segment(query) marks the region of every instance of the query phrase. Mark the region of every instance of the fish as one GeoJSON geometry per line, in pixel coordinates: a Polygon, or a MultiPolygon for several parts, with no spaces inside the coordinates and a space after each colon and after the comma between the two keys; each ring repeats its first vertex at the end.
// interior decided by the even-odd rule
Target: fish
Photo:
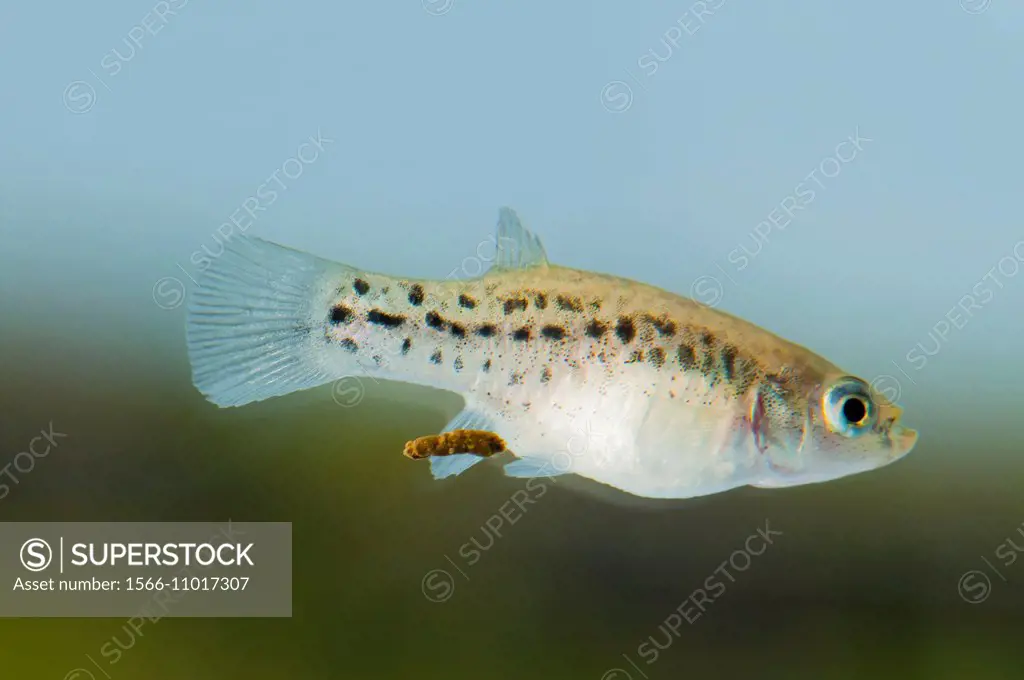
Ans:
{"type": "MultiPolygon", "coordinates": [[[[559,266],[550,262],[542,242],[510,207],[499,209],[493,265],[475,278],[428,280],[367,271],[247,235],[234,235],[203,273],[187,309],[186,338],[194,385],[208,400],[222,407],[234,407],[315,387],[352,376],[419,384],[459,393],[466,404],[440,434],[468,430],[493,434],[506,446],[505,476],[528,479],[576,476],[642,499],[679,499],[710,495],[739,487],[776,488],[823,482],[886,466],[912,451],[919,434],[901,423],[902,409],[867,383],[807,349],[729,313],[657,287],[616,276],[559,266]]],[[[459,476],[489,456],[450,451],[428,459],[434,479],[459,476]]]]}

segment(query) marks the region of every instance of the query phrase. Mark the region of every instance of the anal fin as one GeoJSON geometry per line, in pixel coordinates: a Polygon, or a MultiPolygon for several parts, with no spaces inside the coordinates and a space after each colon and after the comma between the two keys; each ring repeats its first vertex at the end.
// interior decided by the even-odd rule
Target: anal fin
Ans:
{"type": "MultiPolygon", "coordinates": [[[[457,453],[440,457],[431,457],[430,461],[431,473],[435,479],[442,479],[460,474],[486,458],[470,453],[457,453]]],[[[472,430],[494,432],[495,428],[493,419],[481,410],[467,403],[467,406],[452,419],[441,432],[447,433],[459,430],[472,430]]]]}

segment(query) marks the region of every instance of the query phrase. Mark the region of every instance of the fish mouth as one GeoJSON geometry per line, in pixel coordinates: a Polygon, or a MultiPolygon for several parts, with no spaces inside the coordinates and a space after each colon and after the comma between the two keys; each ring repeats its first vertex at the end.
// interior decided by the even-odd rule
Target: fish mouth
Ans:
{"type": "Polygon", "coordinates": [[[884,407],[882,422],[884,430],[889,441],[892,451],[892,461],[905,456],[915,446],[918,439],[918,431],[899,424],[904,409],[894,404],[889,404],[884,407]]]}
{"type": "Polygon", "coordinates": [[[918,437],[918,432],[913,429],[901,426],[896,426],[890,434],[890,440],[892,443],[894,459],[901,458],[911,451],[916,444],[918,437]]]}

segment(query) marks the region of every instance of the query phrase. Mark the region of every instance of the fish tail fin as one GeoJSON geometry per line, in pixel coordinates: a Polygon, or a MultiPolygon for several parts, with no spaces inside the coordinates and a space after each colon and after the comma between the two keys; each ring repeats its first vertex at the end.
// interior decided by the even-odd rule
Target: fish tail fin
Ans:
{"type": "Polygon", "coordinates": [[[220,406],[236,406],[321,385],[338,376],[325,362],[324,325],[336,275],[355,269],[254,237],[236,236],[228,241],[223,252],[203,273],[189,302],[186,335],[194,385],[212,402],[220,406]]]}

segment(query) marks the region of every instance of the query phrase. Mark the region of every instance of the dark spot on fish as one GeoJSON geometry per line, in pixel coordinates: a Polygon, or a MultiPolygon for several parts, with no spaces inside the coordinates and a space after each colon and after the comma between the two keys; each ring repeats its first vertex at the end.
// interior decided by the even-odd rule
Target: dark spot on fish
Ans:
{"type": "Polygon", "coordinates": [[[351,338],[345,338],[340,341],[340,346],[350,352],[354,353],[358,351],[358,344],[351,338]]]}
{"type": "Polygon", "coordinates": [[[714,377],[713,372],[716,366],[716,354],[713,348],[715,341],[715,336],[708,331],[702,331],[699,335],[699,339],[702,345],[700,369],[702,373],[714,377]]]}
{"type": "Polygon", "coordinates": [[[510,377],[508,385],[511,386],[519,384],[522,384],[523,378],[523,373],[514,371],[510,373],[510,377]]]}
{"type": "Polygon", "coordinates": [[[483,367],[483,371],[485,372],[489,372],[491,368],[493,362],[489,359],[484,362],[483,367]]]}
{"type": "Polygon", "coordinates": [[[660,317],[648,316],[647,319],[654,327],[661,336],[668,337],[674,336],[677,329],[676,324],[665,316],[660,317]]]}
{"type": "Polygon", "coordinates": [[[406,354],[410,351],[412,344],[411,338],[407,338],[403,341],[401,349],[402,354],[406,354]]]}
{"type": "Polygon", "coordinates": [[[593,318],[586,327],[585,331],[588,336],[595,339],[601,338],[608,328],[607,324],[605,324],[593,318]]]}
{"type": "Polygon", "coordinates": [[[418,306],[422,304],[424,300],[424,292],[422,286],[419,284],[413,284],[410,288],[408,299],[411,304],[415,306],[418,306]]]}
{"type": "Polygon", "coordinates": [[[463,338],[466,336],[466,332],[465,327],[458,323],[452,322],[450,328],[452,335],[456,337],[463,338]]]}
{"type": "Polygon", "coordinates": [[[720,363],[722,375],[725,381],[731,383],[735,377],[735,373],[737,354],[736,348],[730,345],[725,345],[720,352],[720,363]]]}
{"type": "Polygon", "coordinates": [[[400,326],[406,321],[405,317],[400,315],[395,315],[389,314],[377,309],[373,309],[367,315],[367,321],[374,324],[392,328],[400,326]]]}
{"type": "Polygon", "coordinates": [[[494,336],[497,332],[497,327],[493,324],[488,323],[480,326],[475,330],[476,334],[482,337],[490,337],[494,336]]]}
{"type": "Polygon", "coordinates": [[[555,325],[545,325],[541,330],[541,334],[546,338],[553,340],[563,340],[568,332],[562,327],[555,325]]]}
{"type": "Polygon", "coordinates": [[[738,394],[745,394],[755,381],[759,370],[758,365],[753,361],[742,356],[737,356],[734,363],[733,376],[733,384],[735,389],[738,394]]]}
{"type": "Polygon", "coordinates": [[[354,288],[357,293],[361,296],[366,294],[370,288],[369,284],[364,280],[360,278],[356,278],[354,281],[354,288]]]}
{"type": "Polygon", "coordinates": [[[692,370],[696,363],[696,356],[694,348],[690,345],[686,343],[682,343],[677,349],[677,356],[681,367],[685,370],[692,370]]]}
{"type": "Polygon", "coordinates": [[[648,361],[657,368],[661,368],[665,362],[664,350],[660,347],[656,347],[651,349],[648,355],[648,361]]]}
{"type": "Polygon", "coordinates": [[[539,292],[535,294],[535,304],[536,308],[542,310],[546,309],[548,305],[547,296],[543,292],[539,292]]]}
{"type": "Polygon", "coordinates": [[[550,367],[546,366],[542,368],[540,379],[542,383],[548,383],[552,376],[552,372],[550,367]]]}
{"type": "Polygon", "coordinates": [[[670,394],[670,398],[674,398],[673,399],[676,397],[676,393],[674,391],[670,390],[669,393],[670,394]]]}
{"type": "Polygon", "coordinates": [[[621,341],[626,344],[630,343],[636,336],[636,330],[633,320],[629,317],[624,316],[619,317],[615,332],[621,341]]]}
{"type": "Polygon", "coordinates": [[[330,321],[335,324],[343,323],[348,321],[352,313],[350,309],[342,305],[336,305],[331,309],[330,316],[330,321]]]}
{"type": "Polygon", "coordinates": [[[556,306],[563,311],[582,312],[583,308],[582,302],[579,297],[575,296],[558,295],[556,298],[556,306]]]}
{"type": "Polygon", "coordinates": [[[525,311],[527,307],[527,303],[526,298],[513,298],[505,300],[503,304],[504,314],[509,315],[516,311],[525,311]]]}
{"type": "Polygon", "coordinates": [[[530,328],[527,326],[523,326],[512,333],[513,339],[519,341],[528,341],[530,338],[530,328]]]}
{"type": "Polygon", "coordinates": [[[442,353],[440,349],[433,351],[430,357],[430,361],[435,364],[441,364],[443,359],[442,358],[442,353]]]}
{"type": "Polygon", "coordinates": [[[426,324],[430,327],[441,331],[445,325],[443,318],[435,311],[431,311],[426,314],[425,319],[426,324]]]}
{"type": "Polygon", "coordinates": [[[464,308],[469,309],[475,308],[477,304],[476,300],[469,296],[465,294],[460,294],[458,300],[459,305],[464,308]]]}
{"type": "Polygon", "coordinates": [[[714,355],[710,352],[705,352],[702,356],[700,366],[700,371],[711,378],[712,384],[715,384],[718,376],[714,371],[715,365],[715,360],[714,355]]]}
{"type": "Polygon", "coordinates": [[[458,356],[453,363],[454,368],[457,372],[462,370],[464,366],[463,360],[461,356],[458,356]]]}
{"type": "Polygon", "coordinates": [[[378,354],[372,356],[372,358],[375,363],[378,367],[382,365],[383,361],[382,356],[378,354]]]}

